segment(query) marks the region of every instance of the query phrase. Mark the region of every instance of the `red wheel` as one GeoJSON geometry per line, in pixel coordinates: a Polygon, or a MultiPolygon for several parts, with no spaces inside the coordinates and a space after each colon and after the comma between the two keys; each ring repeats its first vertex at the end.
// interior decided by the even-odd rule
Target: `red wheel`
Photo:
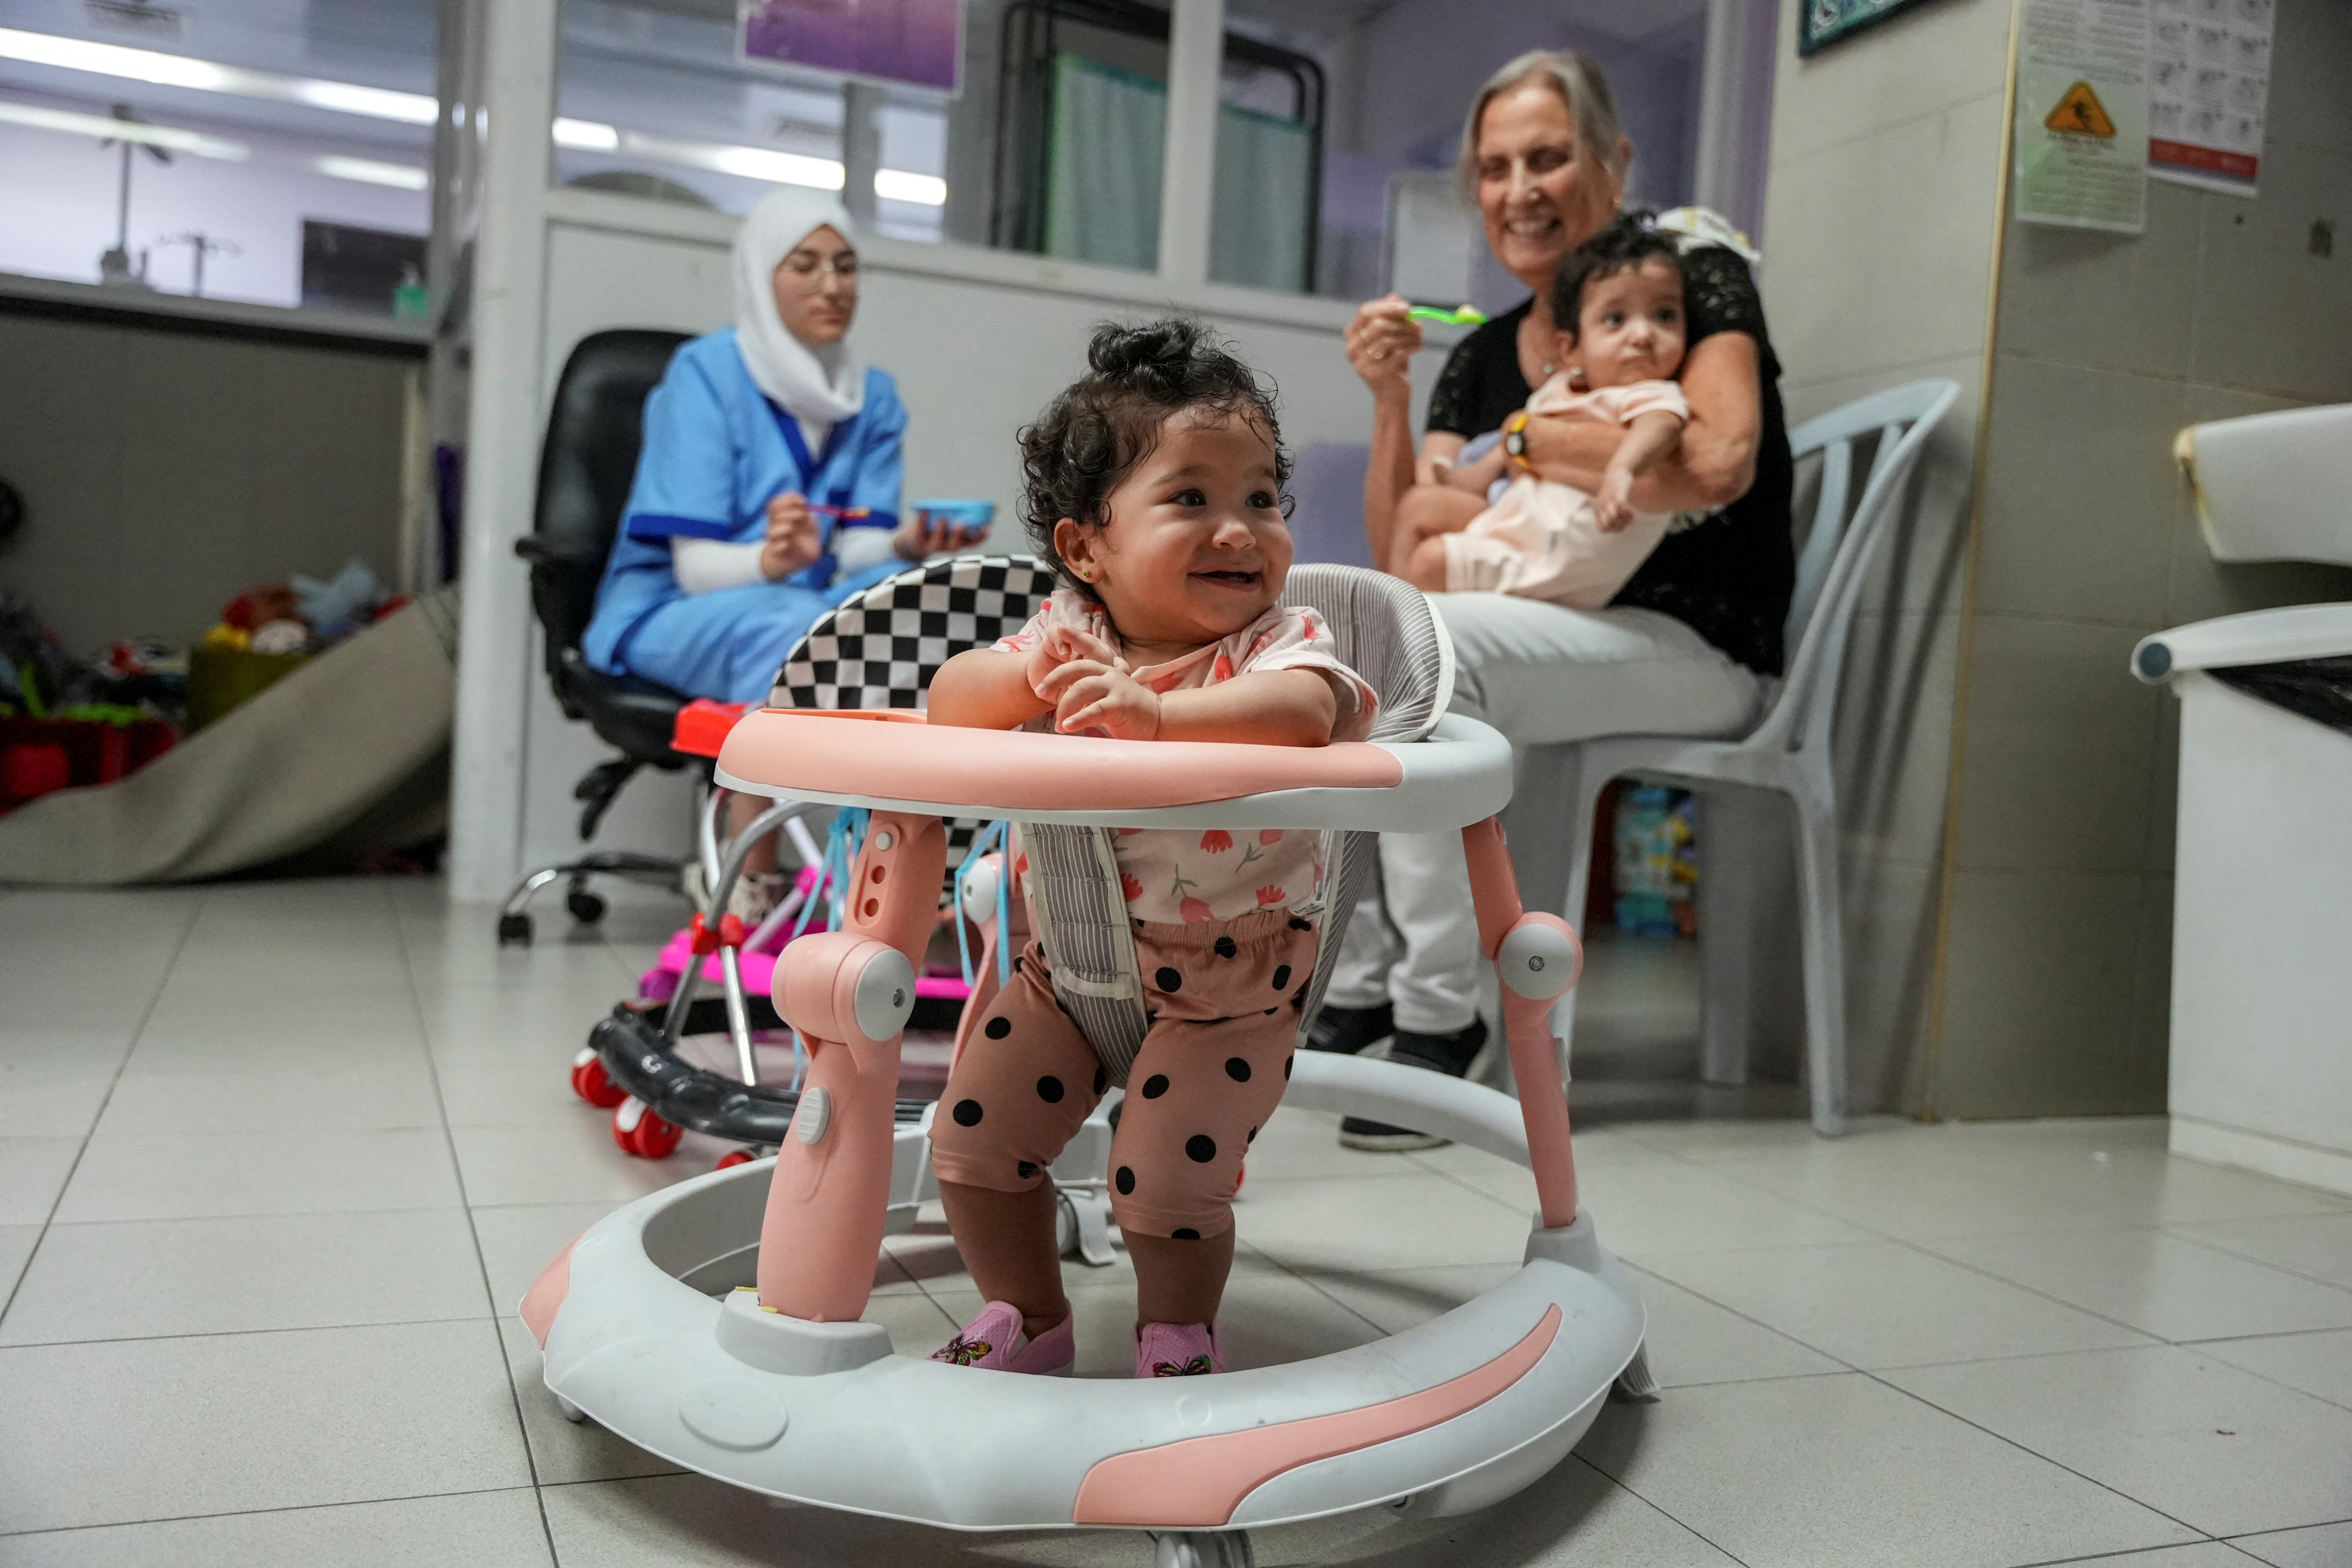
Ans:
{"type": "Polygon", "coordinates": [[[572,1088],[581,1099],[596,1107],[607,1109],[616,1106],[627,1097],[625,1090],[612,1082],[600,1058],[593,1047],[586,1047],[575,1058],[571,1075],[572,1088]]]}
{"type": "Polygon", "coordinates": [[[636,1130],[635,1145],[632,1152],[648,1159],[663,1159],[674,1152],[682,1140],[683,1128],[666,1121],[648,1110],[640,1120],[636,1130]]]}
{"type": "Polygon", "coordinates": [[[714,1169],[727,1169],[751,1163],[754,1157],[749,1150],[739,1148],[721,1155],[715,1163],[714,1169]]]}

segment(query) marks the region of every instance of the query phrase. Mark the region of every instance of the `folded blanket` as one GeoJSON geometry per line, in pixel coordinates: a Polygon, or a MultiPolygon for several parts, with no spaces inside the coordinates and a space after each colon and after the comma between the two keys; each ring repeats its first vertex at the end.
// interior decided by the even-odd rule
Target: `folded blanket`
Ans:
{"type": "Polygon", "coordinates": [[[446,760],[454,716],[457,592],[454,586],[425,595],[352,636],[130,776],[110,784],[58,791],[0,816],[0,883],[98,886],[197,880],[265,866],[334,845],[368,847],[354,839],[407,830],[446,798],[446,760]]]}

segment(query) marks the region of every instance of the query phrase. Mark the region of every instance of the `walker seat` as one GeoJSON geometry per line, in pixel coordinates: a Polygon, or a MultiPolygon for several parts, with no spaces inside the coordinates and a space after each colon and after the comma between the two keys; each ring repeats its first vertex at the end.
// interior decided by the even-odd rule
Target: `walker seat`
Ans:
{"type": "MultiPolygon", "coordinates": [[[[1423,596],[1393,580],[1342,567],[1299,567],[1285,597],[1322,609],[1346,658],[1383,697],[1374,740],[1313,750],[1212,743],[1144,743],[996,731],[933,732],[918,715],[759,710],[728,736],[717,776],[730,789],[868,808],[872,816],[843,930],[791,944],[775,972],[774,1003],[811,1043],[811,1068],[779,1154],[641,1198],[590,1227],[549,1267],[520,1304],[558,1405],[684,1467],[782,1499],[957,1529],[1123,1527],[1157,1533],[1162,1565],[1248,1563],[1246,1529],[1386,1504],[1413,1517],[1464,1513],[1508,1497],[1554,1467],[1587,1428],[1612,1386],[1647,1397],[1643,1309],[1631,1280],[1578,1210],[1564,1083],[1548,1017],[1580,965],[1574,934],[1555,916],[1523,912],[1495,815],[1511,791],[1512,752],[1490,727],[1446,714],[1451,652],[1423,596]],[[1106,842],[1110,826],[1333,829],[1322,950],[1301,1020],[1313,1016],[1378,832],[1462,828],[1484,950],[1496,964],[1519,1098],[1398,1064],[1301,1051],[1286,1101],[1423,1128],[1530,1167],[1540,1199],[1520,1271],[1444,1316],[1380,1342],[1297,1363],[1181,1380],[1056,1379],[992,1373],[893,1354],[884,1328],[862,1321],[898,1164],[922,1158],[921,1129],[893,1125],[898,1048],[945,857],[943,816],[1014,820],[1029,847],[1106,842]]],[[[1115,946],[1129,931],[1108,875],[1039,877],[1037,917],[1058,988],[1072,980],[1101,1007],[1073,1015],[1110,1060],[1120,1000],[1115,946]]]]}

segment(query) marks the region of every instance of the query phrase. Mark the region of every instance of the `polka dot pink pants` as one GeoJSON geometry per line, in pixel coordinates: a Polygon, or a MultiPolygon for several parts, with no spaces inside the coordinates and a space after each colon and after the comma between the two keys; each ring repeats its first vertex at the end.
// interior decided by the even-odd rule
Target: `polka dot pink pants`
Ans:
{"type": "MultiPolygon", "coordinates": [[[[1282,1097],[1299,1026],[1299,1006],[1316,959],[1318,933],[1307,920],[1276,910],[1222,922],[1180,925],[1138,922],[1136,941],[1150,1026],[1131,1069],[1111,1149],[1111,1205],[1123,1231],[1186,1239],[1216,1236],[1233,1224],[1231,1202],[1247,1147],[1282,1097]]],[[[933,1170],[942,1181],[1011,1193],[1033,1189],[1099,1100],[1108,1079],[1095,1054],[1055,998],[1041,950],[1033,942],[953,1065],[931,1132],[933,1170]]]]}

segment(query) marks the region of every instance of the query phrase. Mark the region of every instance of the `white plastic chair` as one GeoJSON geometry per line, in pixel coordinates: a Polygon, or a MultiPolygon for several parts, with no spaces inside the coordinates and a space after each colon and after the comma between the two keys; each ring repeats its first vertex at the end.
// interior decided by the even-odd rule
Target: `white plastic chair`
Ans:
{"type": "MultiPolygon", "coordinates": [[[[1843,660],[1862,582],[1883,539],[1895,524],[1907,482],[1928,435],[1959,394],[1958,384],[1941,379],[1913,383],[1870,395],[1805,424],[1790,437],[1793,455],[1822,454],[1819,500],[1798,565],[1785,636],[1795,654],[1767,712],[1748,736],[1721,740],[1638,734],[1599,737],[1569,746],[1573,805],[1565,916],[1581,928],[1598,798],[1610,780],[1626,774],[1667,778],[1698,787],[1721,783],[1777,791],[1790,796],[1797,809],[1808,1075],[1814,1130],[1828,1137],[1845,1130],[1845,1037],[1837,809],[1831,749],[1831,729],[1843,660]],[[1879,438],[1860,500],[1847,518],[1856,439],[1875,433],[1879,438]]],[[[1576,992],[1561,1000],[1554,1020],[1564,1050],[1570,1041],[1576,992]]],[[[1702,931],[1702,942],[1741,938],[1702,931]]]]}

